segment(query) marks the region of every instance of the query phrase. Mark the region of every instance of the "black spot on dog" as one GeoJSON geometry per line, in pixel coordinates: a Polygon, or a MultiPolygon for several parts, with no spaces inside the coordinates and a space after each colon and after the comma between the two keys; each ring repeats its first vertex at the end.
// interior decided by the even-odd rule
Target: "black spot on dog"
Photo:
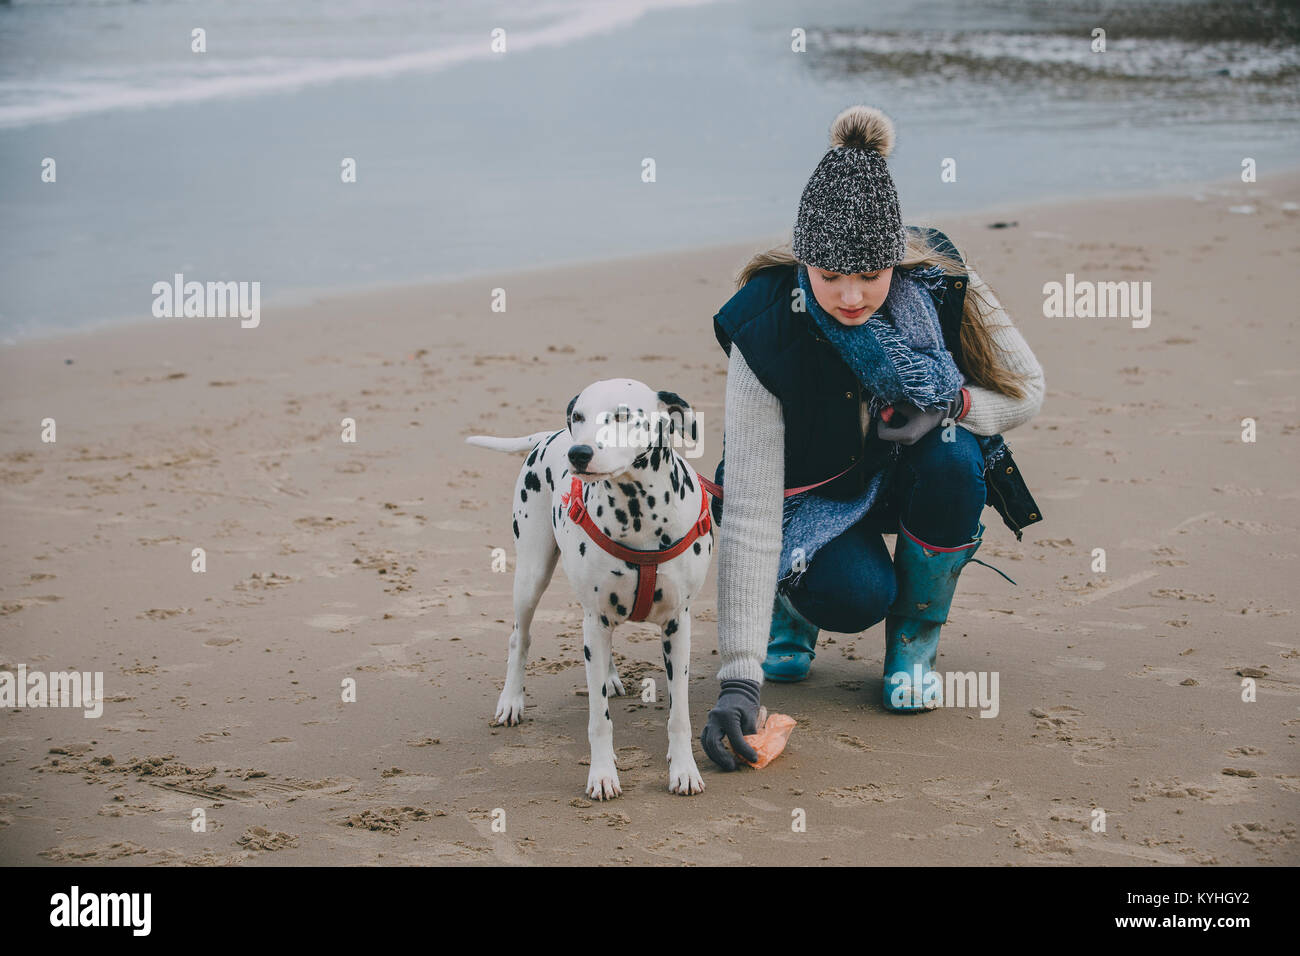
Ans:
{"type": "Polygon", "coordinates": [[[693,491],[694,489],[694,484],[691,478],[688,470],[684,470],[682,474],[682,482],[687,488],[693,491]]]}
{"type": "Polygon", "coordinates": [[[623,482],[619,482],[618,487],[627,497],[632,498],[636,496],[636,489],[634,484],[623,482]]]}
{"type": "Polygon", "coordinates": [[[620,604],[616,609],[618,614],[621,616],[626,616],[628,612],[627,611],[626,607],[620,604]]]}
{"type": "Polygon", "coordinates": [[[641,528],[641,520],[638,516],[633,519],[633,530],[638,532],[641,528]]]}
{"type": "MultiPolygon", "coordinates": [[[[649,495],[647,501],[648,506],[653,509],[655,505],[655,495],[649,495]]],[[[652,512],[652,518],[654,515],[652,512]]]]}
{"type": "Polygon", "coordinates": [[[552,478],[550,466],[546,466],[545,475],[548,486],[554,491],[555,487],[552,478]]]}
{"type": "Polygon", "coordinates": [[[663,652],[666,657],[670,655],[672,647],[671,641],[663,641],[663,652]]]}
{"type": "Polygon", "coordinates": [[[674,468],[670,474],[670,480],[673,491],[678,491],[680,484],[676,468],[674,468]]]}
{"type": "Polygon", "coordinates": [[[526,460],[525,465],[530,468],[534,463],[537,457],[539,449],[535,447],[526,460]]]}
{"type": "Polygon", "coordinates": [[[655,589],[653,600],[657,602],[662,600],[662,595],[663,593],[661,588],[655,589]]]}
{"type": "Polygon", "coordinates": [[[671,661],[665,658],[665,666],[668,680],[671,681],[673,678],[673,670],[671,661]]]}
{"type": "Polygon", "coordinates": [[[579,542],[579,552],[581,556],[585,556],[585,541],[579,542]]]}
{"type": "Polygon", "coordinates": [[[610,622],[604,614],[601,614],[600,617],[602,624],[608,627],[610,622]]]}
{"type": "Polygon", "coordinates": [[[513,532],[516,539],[520,535],[517,519],[512,521],[513,532]]]}
{"type": "Polygon", "coordinates": [[[650,454],[650,464],[652,468],[658,470],[660,463],[660,456],[661,450],[660,446],[655,446],[650,454]]]}
{"type": "Polygon", "coordinates": [[[608,720],[610,719],[608,708],[606,708],[604,714],[605,719],[608,720]]]}
{"type": "Polygon", "coordinates": [[[603,506],[598,505],[596,512],[596,516],[601,516],[603,513],[603,506]]]}
{"type": "Polygon", "coordinates": [[[639,498],[633,496],[628,499],[628,512],[634,517],[638,517],[642,514],[640,506],[640,502],[639,498]]]}
{"type": "Polygon", "coordinates": [[[617,607],[618,603],[618,598],[615,592],[611,592],[609,596],[609,600],[611,605],[617,607]]]}
{"type": "Polygon", "coordinates": [[[590,648],[584,644],[584,655],[587,661],[591,661],[591,655],[590,648]]]}
{"type": "Polygon", "coordinates": [[[666,549],[671,545],[672,539],[665,533],[661,533],[660,537],[661,545],[661,549],[666,549]]]}
{"type": "Polygon", "coordinates": [[[620,569],[611,569],[611,573],[615,575],[622,576],[624,572],[620,569]]]}
{"type": "Polygon", "coordinates": [[[626,525],[628,522],[628,514],[621,509],[616,509],[614,513],[616,519],[620,525],[626,525]]]}
{"type": "Polygon", "coordinates": [[[530,470],[525,473],[524,485],[530,490],[539,492],[541,489],[541,483],[535,471],[530,470]]]}
{"type": "Polygon", "coordinates": [[[678,627],[678,623],[677,619],[672,619],[665,624],[664,633],[670,636],[675,633],[678,627]]]}
{"type": "Polygon", "coordinates": [[[521,498],[521,502],[527,502],[527,490],[521,487],[520,492],[521,498]]]}
{"type": "Polygon", "coordinates": [[[602,684],[601,691],[603,698],[607,697],[607,688],[605,684],[602,684]]]}
{"type": "Polygon", "coordinates": [[[701,550],[700,544],[698,540],[693,543],[693,550],[696,555],[700,554],[701,550]]]}

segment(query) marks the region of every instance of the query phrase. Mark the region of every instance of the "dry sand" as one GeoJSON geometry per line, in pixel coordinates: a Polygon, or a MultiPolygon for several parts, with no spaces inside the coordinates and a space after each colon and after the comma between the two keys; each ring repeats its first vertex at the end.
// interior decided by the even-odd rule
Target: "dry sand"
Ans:
{"type": "MultiPolygon", "coordinates": [[[[691,799],[666,792],[666,706],[625,699],[612,704],[624,797],[603,806],[583,798],[587,750],[580,612],[560,569],[536,617],[526,723],[512,730],[488,725],[504,673],[512,576],[491,571],[492,548],[511,548],[509,499],[520,460],[462,444],[468,433],[518,435],[562,425],[566,400],[595,379],[626,376],[681,393],[701,412],[707,452],[693,463],[710,476],[720,450],[726,363],[710,324],[745,256],[765,242],[353,295],[288,310],[267,308],[256,332],[228,320],[168,320],[16,347],[0,352],[1,669],[104,671],[107,702],[99,720],[59,708],[0,711],[0,861],[171,864],[653,863],[1296,864],[1300,791],[1297,635],[1297,310],[1291,289],[1300,250],[1300,178],[1180,190],[1144,197],[1018,208],[940,221],[998,291],[1045,367],[1049,393],[1041,415],[1007,437],[1047,518],[1018,542],[989,509],[983,558],[1008,571],[1019,587],[974,564],[964,572],[942,646],[944,669],[999,671],[1001,713],[993,720],[959,708],[905,718],[879,708],[883,625],[861,635],[825,635],[810,681],[765,689],[764,703],[799,720],[788,751],[764,771],[716,772],[696,747],[708,790],[691,799]],[[1070,272],[1085,279],[1152,281],[1155,317],[1147,330],[1120,319],[1044,319],[1041,286],[1070,272]],[[1258,701],[1242,702],[1244,668],[1257,675],[1258,701]],[[357,419],[359,443],[339,442],[342,417],[357,419]],[[495,286],[508,289],[508,313],[488,310],[495,286]],[[57,444],[38,440],[43,418],[57,419],[57,444]],[[1241,441],[1242,418],[1258,419],[1258,442],[1241,441]],[[207,573],[191,572],[192,548],[207,549],[207,573]],[[357,679],[358,702],[340,701],[344,678],[357,679]],[[1107,572],[1092,572],[1093,548],[1105,548],[1107,572]],[[1106,832],[1091,830],[1094,807],[1106,811],[1106,832]],[[807,832],[791,832],[794,810],[806,812],[807,832]],[[206,811],[206,832],[192,830],[193,810],[206,811]],[[505,832],[492,831],[494,809],[505,810],[505,832]]],[[[691,713],[697,735],[715,688],[716,569],[697,600],[691,713]]],[[[657,631],[627,623],[613,637],[622,679],[661,675],[657,631]]]]}

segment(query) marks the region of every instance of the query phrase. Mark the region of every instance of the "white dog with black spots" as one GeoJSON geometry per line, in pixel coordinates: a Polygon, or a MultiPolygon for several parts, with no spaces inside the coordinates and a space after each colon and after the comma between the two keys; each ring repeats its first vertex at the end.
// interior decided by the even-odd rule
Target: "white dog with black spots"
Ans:
{"type": "MultiPolygon", "coordinates": [[[[588,734],[591,754],[586,794],[601,801],[621,795],[607,698],[625,694],[612,658],[612,629],[632,614],[638,577],[635,564],[605,552],[570,516],[561,496],[569,492],[573,474],[581,478],[583,501],[594,523],[612,540],[628,548],[647,551],[664,550],[689,533],[700,516],[702,490],[695,471],[672,446],[679,441],[698,441],[696,416],[689,404],[673,392],[657,391],[631,378],[593,382],[568,403],[566,430],[539,432],[522,438],[468,437],[467,443],[505,452],[529,452],[517,480],[513,502],[513,527],[517,560],[513,592],[515,623],[510,636],[506,680],[496,707],[495,721],[510,726],[520,723],[524,709],[524,679],[535,609],[551,580],[558,556],[583,607],[584,653],[589,705],[588,734]]],[[[669,790],[686,796],[705,789],[693,755],[688,699],[691,626],[690,601],[703,585],[712,555],[714,531],[711,527],[678,556],[658,565],[653,599],[645,620],[660,626],[669,695],[669,790]]]]}

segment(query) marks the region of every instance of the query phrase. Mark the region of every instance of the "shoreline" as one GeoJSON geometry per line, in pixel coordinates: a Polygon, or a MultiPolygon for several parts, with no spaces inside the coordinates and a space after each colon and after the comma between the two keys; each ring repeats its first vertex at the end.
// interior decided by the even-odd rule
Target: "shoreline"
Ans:
{"type": "MultiPolygon", "coordinates": [[[[344,287],[321,287],[286,290],[263,302],[263,310],[280,310],[290,320],[319,305],[371,296],[433,294],[440,288],[491,279],[504,281],[514,278],[525,279],[552,271],[600,267],[617,268],[631,266],[642,259],[681,257],[690,254],[711,257],[750,248],[755,251],[788,241],[788,231],[784,240],[775,236],[766,241],[761,237],[700,245],[689,245],[604,257],[568,259],[539,265],[472,272],[400,282],[383,281],[344,287]]],[[[1018,214],[1053,210],[1068,211],[1071,207],[1124,202],[1138,202],[1241,187],[1268,195],[1266,184],[1244,184],[1237,177],[1212,180],[1199,180],[1093,194],[1085,197],[1063,195],[1039,200],[998,204],[967,211],[924,213],[906,219],[911,224],[937,224],[938,219],[957,228],[973,229],[980,220],[996,217],[1003,220],[1018,214]]],[[[238,321],[237,317],[230,319],[208,319],[146,318],[139,315],[98,319],[83,327],[25,336],[12,341],[0,341],[0,355],[28,346],[82,341],[87,337],[190,321],[207,322],[238,321]]],[[[1300,165],[1270,174],[1274,182],[1286,183],[1300,178],[1300,165]]]]}

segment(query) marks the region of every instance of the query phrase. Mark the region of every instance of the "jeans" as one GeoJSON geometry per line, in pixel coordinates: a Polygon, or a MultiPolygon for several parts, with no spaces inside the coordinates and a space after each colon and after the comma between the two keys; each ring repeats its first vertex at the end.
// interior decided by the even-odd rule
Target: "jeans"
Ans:
{"type": "Polygon", "coordinates": [[[983,455],[975,436],[964,428],[954,427],[955,441],[942,441],[944,429],[938,426],[912,445],[900,445],[901,457],[888,493],[856,524],[818,550],[796,587],[786,593],[797,611],[821,630],[854,634],[883,621],[898,592],[891,556],[881,535],[897,531],[899,518],[913,536],[928,544],[952,548],[970,542],[975,535],[986,498],[983,455]]]}

